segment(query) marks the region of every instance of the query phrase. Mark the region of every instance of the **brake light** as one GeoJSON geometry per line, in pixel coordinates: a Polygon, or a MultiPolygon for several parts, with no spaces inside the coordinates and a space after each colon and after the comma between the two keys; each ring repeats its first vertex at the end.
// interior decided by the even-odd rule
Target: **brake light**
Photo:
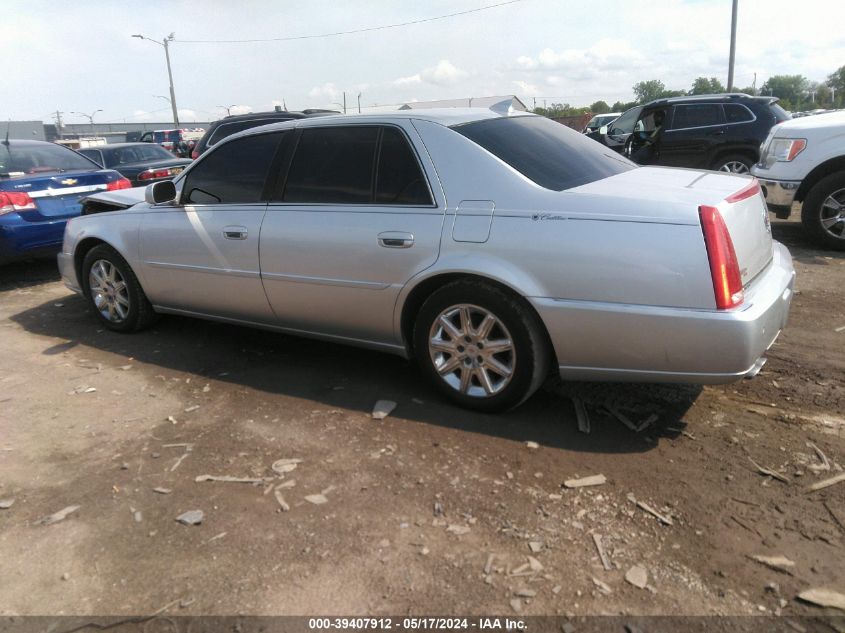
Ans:
{"type": "Polygon", "coordinates": [[[699,212],[714,288],[717,309],[729,309],[740,305],[744,299],[744,294],[738,262],[735,250],[725,222],[717,208],[708,206],[700,206],[699,212]]]}
{"type": "Polygon", "coordinates": [[[117,180],[107,183],[106,191],[110,191],[119,190],[131,188],[132,186],[131,182],[124,177],[122,177],[117,180]]]}
{"type": "Polygon", "coordinates": [[[160,169],[149,169],[139,174],[138,179],[143,181],[157,179],[166,178],[177,175],[181,170],[170,168],[164,168],[160,169]]]}
{"type": "Polygon", "coordinates": [[[729,203],[735,203],[752,197],[761,193],[760,185],[757,179],[755,177],[750,184],[724,199],[729,203]]]}
{"type": "Polygon", "coordinates": [[[36,209],[35,203],[28,193],[24,192],[0,192],[0,215],[19,211],[36,209]]]}

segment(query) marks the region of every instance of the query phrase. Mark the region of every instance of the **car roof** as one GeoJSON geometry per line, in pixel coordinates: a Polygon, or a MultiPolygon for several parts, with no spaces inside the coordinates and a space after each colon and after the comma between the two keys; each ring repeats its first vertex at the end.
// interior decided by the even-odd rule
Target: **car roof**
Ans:
{"type": "Polygon", "coordinates": [[[743,93],[723,93],[721,94],[715,94],[693,95],[664,98],[654,100],[645,104],[644,107],[649,107],[657,105],[671,105],[681,103],[693,103],[701,101],[706,101],[710,102],[715,101],[728,102],[735,101],[739,102],[744,101],[757,101],[763,103],[774,103],[779,99],[771,96],[754,96],[743,93]]]}
{"type": "MultiPolygon", "coordinates": [[[[13,145],[24,146],[31,146],[48,145],[55,146],[60,144],[47,141],[36,140],[26,139],[9,139],[8,142],[13,145]]],[[[4,144],[7,142],[3,139],[2,143],[4,144]]]]}
{"type": "Polygon", "coordinates": [[[217,125],[225,123],[236,122],[266,118],[272,118],[287,117],[290,119],[295,119],[304,118],[312,116],[320,116],[328,114],[339,114],[339,111],[314,109],[309,109],[301,111],[273,111],[253,112],[235,115],[229,115],[213,122],[212,125],[217,125]]]}
{"type": "Polygon", "coordinates": [[[159,145],[142,142],[127,142],[125,143],[110,143],[103,145],[99,145],[81,148],[79,149],[88,149],[103,150],[118,149],[130,147],[160,147],[159,145]]]}

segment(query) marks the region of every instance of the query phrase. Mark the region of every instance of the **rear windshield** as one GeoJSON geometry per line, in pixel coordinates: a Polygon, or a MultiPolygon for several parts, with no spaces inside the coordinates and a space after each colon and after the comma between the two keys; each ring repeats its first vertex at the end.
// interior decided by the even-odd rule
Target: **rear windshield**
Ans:
{"type": "Polygon", "coordinates": [[[130,146],[102,150],[104,155],[107,167],[112,167],[119,165],[141,162],[166,160],[176,158],[173,154],[162,147],[158,145],[150,144],[139,144],[130,146]]]}
{"type": "Polygon", "coordinates": [[[540,116],[519,116],[515,117],[491,119],[456,125],[453,129],[484,148],[537,184],[550,190],[559,191],[583,185],[636,168],[635,164],[597,142],[561,124],[540,116]]]}
{"type": "Polygon", "coordinates": [[[0,145],[0,173],[21,172],[28,174],[77,170],[92,170],[101,169],[101,166],[81,155],[67,148],[51,143],[43,143],[44,144],[19,146],[12,143],[8,146],[0,145]]]}
{"type": "Polygon", "coordinates": [[[212,134],[207,143],[208,147],[235,133],[260,126],[291,120],[291,117],[279,117],[277,118],[253,119],[242,121],[220,124],[212,134]]]}
{"type": "Polygon", "coordinates": [[[769,107],[775,118],[778,123],[788,120],[792,118],[790,114],[783,109],[780,105],[776,103],[772,103],[769,107]]]}

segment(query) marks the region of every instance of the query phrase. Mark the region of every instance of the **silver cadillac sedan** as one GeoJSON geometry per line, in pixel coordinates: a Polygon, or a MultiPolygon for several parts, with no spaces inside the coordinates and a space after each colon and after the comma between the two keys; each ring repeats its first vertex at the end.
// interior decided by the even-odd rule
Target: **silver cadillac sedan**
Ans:
{"type": "Polygon", "coordinates": [[[88,198],[83,216],[68,222],[59,266],[66,285],[85,296],[98,320],[113,331],[132,332],[148,326],[159,313],[195,316],[373,348],[416,359],[424,376],[443,394],[462,406],[485,411],[505,410],[526,401],[552,369],[568,380],[724,383],[755,375],[787,319],[795,275],[788,250],[772,240],[765,203],[756,180],[722,173],[672,168],[639,167],[590,139],[546,118],[523,113],[451,109],[297,120],[253,129],[222,141],[173,181],[88,198]]]}

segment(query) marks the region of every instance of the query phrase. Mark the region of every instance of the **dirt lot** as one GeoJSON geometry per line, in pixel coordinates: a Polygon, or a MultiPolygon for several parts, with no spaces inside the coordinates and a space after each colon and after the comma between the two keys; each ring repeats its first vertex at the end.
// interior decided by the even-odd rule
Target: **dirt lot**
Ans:
{"type": "Polygon", "coordinates": [[[475,415],[440,402],[422,383],[414,365],[390,356],[214,323],[166,317],[151,331],[127,337],[99,329],[83,300],[63,288],[51,261],[0,268],[0,499],[15,503],[0,512],[0,614],[140,614],[168,607],[181,614],[794,614],[823,613],[795,598],[800,591],[822,586],[845,594],[845,481],[810,494],[806,486],[839,473],[845,464],[845,329],[845,272],[845,256],[812,249],[796,222],[774,222],[775,237],[790,246],[799,273],[791,320],[758,378],[716,388],[551,384],[519,410],[503,416],[475,415]],[[571,394],[584,398],[593,425],[590,435],[578,432],[571,394]],[[636,434],[604,410],[610,405],[638,423],[657,413],[660,419],[636,434]],[[603,486],[566,489],[565,479],[605,474],[603,486]],[[370,418],[377,399],[397,401],[395,412],[382,422],[370,418]],[[757,556],[784,556],[795,564],[782,572],[750,559],[757,556]],[[267,479],[257,484],[194,480],[202,474],[267,479]],[[175,518],[190,509],[205,513],[201,526],[182,526],[175,518]],[[270,466],[284,457],[303,460],[280,478],[270,466]],[[36,521],[71,505],[79,509],[49,526],[36,521]],[[779,473],[784,481],[760,474],[753,462],[779,473]],[[632,498],[650,507],[671,526],[636,505],[632,498]],[[605,566],[592,537],[599,535],[605,566]],[[322,505],[305,499],[323,494],[322,505]]]}

